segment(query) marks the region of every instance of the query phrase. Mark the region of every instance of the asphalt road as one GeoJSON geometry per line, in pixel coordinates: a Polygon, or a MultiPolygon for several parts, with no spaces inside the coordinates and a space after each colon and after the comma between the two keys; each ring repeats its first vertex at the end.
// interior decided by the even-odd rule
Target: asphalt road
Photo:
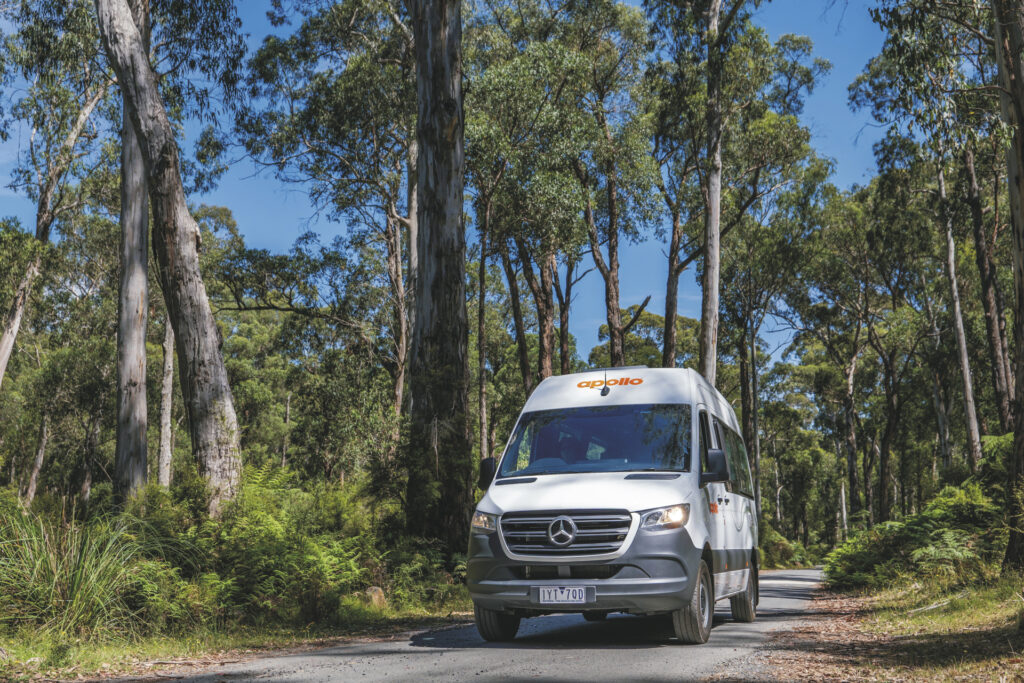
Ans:
{"type": "Polygon", "coordinates": [[[756,653],[771,631],[796,624],[803,618],[811,595],[821,580],[820,570],[794,570],[761,574],[761,601],[754,624],[737,624],[730,619],[728,599],[718,603],[709,643],[698,646],[685,646],[674,640],[669,618],[612,615],[604,623],[588,623],[580,615],[554,615],[524,620],[516,640],[509,643],[486,643],[471,625],[418,633],[406,640],[355,643],[317,651],[260,659],[221,667],[185,680],[199,683],[229,680],[265,679],[278,682],[321,681],[437,680],[474,681],[525,679],[544,681],[671,681],[702,679],[711,675],[742,679],[756,677],[761,671],[756,653]]]}

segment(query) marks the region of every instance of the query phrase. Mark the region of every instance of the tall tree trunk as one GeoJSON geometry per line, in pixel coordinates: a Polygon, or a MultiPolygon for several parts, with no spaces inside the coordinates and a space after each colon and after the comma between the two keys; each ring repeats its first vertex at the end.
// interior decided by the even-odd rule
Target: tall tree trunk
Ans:
{"type": "Polygon", "coordinates": [[[975,472],[982,455],[979,428],[974,397],[972,377],[961,308],[956,267],[956,249],[953,231],[953,220],[948,201],[943,170],[939,168],[938,181],[941,206],[945,224],[946,249],[946,271],[951,292],[952,314],[957,341],[963,388],[965,417],[968,433],[968,451],[970,472],[975,472]]]}
{"type": "MultiPolygon", "coordinates": [[[[406,306],[407,330],[415,330],[415,316],[416,306],[415,301],[417,273],[419,256],[418,239],[418,169],[419,145],[414,134],[409,142],[407,165],[407,201],[406,232],[408,259],[408,274],[406,284],[406,306]]],[[[411,351],[411,343],[407,343],[405,363],[407,372],[411,351]]],[[[404,400],[408,401],[407,393],[404,400]]]]}
{"type": "MultiPolygon", "coordinates": [[[[147,437],[148,417],[146,387],[146,340],[148,313],[148,199],[144,160],[130,118],[131,102],[123,95],[121,175],[121,264],[118,315],[117,354],[117,425],[115,455],[115,480],[120,496],[126,499],[132,497],[145,485],[147,474],[147,437]]],[[[147,54],[149,47],[148,0],[133,0],[133,16],[147,54]]]]}
{"type": "Polygon", "coordinates": [[[396,415],[401,415],[403,405],[408,353],[408,325],[406,292],[403,265],[401,220],[396,212],[390,211],[386,219],[384,236],[386,249],[387,274],[392,297],[392,318],[394,326],[395,366],[392,407],[396,415]]]}
{"type": "Polygon", "coordinates": [[[558,303],[559,315],[559,342],[560,374],[564,375],[572,373],[571,360],[569,322],[576,263],[571,259],[566,264],[566,278],[564,288],[561,284],[557,271],[554,273],[553,282],[558,303]]]}
{"type": "Polygon", "coordinates": [[[1024,54],[1024,7],[1020,0],[993,0],[995,19],[996,50],[1002,88],[1001,99],[1003,118],[1013,131],[1012,143],[1007,149],[1008,180],[1012,219],[1012,245],[1015,301],[1014,332],[1015,367],[1014,414],[1014,443],[1008,467],[1007,509],[1010,533],[1003,565],[1004,571],[1024,571],[1024,463],[1024,385],[1024,323],[1024,272],[1024,151],[1024,66],[1021,59],[1024,54]]]}
{"type": "Polygon", "coordinates": [[[1006,325],[1001,291],[998,285],[993,252],[985,232],[981,194],[976,174],[973,148],[968,147],[965,151],[965,167],[968,178],[968,201],[971,211],[976,263],[979,271],[983,306],[996,400],[1002,429],[1004,433],[1012,430],[1012,372],[1006,335],[1006,325]]]}
{"type": "Polygon", "coordinates": [[[760,515],[761,505],[761,484],[760,480],[761,468],[761,455],[759,425],[759,385],[756,342],[757,338],[757,332],[752,323],[750,351],[750,366],[752,403],[751,404],[752,416],[753,462],[754,492],[757,515],[760,515]]]}
{"type": "Polygon", "coordinates": [[[705,221],[703,280],[699,357],[699,372],[714,386],[716,379],[721,255],[720,232],[722,174],[722,143],[723,121],[721,109],[721,84],[724,55],[719,23],[721,0],[710,0],[707,14],[708,72],[707,81],[707,179],[705,221]]]}
{"type": "Polygon", "coordinates": [[[141,36],[134,23],[126,0],[96,0],[98,22],[107,54],[129,103],[132,123],[143,151],[153,215],[153,246],[159,268],[159,278],[176,339],[182,388],[193,451],[210,490],[209,513],[218,516],[224,503],[236,495],[241,473],[238,426],[230,387],[221,351],[221,336],[216,325],[199,268],[200,229],[188,210],[181,178],[177,144],[141,36]]]}
{"type": "Polygon", "coordinates": [[[867,512],[867,521],[869,527],[873,525],[875,520],[875,511],[873,490],[871,476],[875,460],[879,458],[880,450],[878,444],[877,439],[873,437],[870,449],[869,448],[870,456],[866,455],[863,459],[864,483],[863,487],[865,495],[865,509],[867,512]]]}
{"type": "MultiPolygon", "coordinates": [[[[618,216],[618,196],[615,176],[616,170],[612,164],[607,174],[607,187],[608,219],[606,248],[608,253],[607,259],[603,256],[598,229],[589,193],[587,196],[585,210],[585,221],[587,226],[593,260],[605,283],[605,303],[608,328],[610,366],[615,367],[625,366],[624,343],[624,326],[622,322],[619,291],[618,216]]],[[[584,171],[578,170],[578,174],[586,192],[588,185],[584,171]]]]}
{"type": "Polygon", "coordinates": [[[529,349],[526,336],[526,328],[522,308],[522,304],[518,281],[518,275],[511,260],[507,243],[503,239],[499,245],[499,251],[509,290],[509,296],[512,310],[518,358],[525,396],[529,396],[533,387],[533,374],[529,359],[529,349]]]}
{"type": "MultiPolygon", "coordinates": [[[[68,169],[73,161],[75,148],[93,111],[105,95],[107,86],[103,85],[98,91],[88,94],[75,120],[54,156],[47,160],[46,172],[37,191],[35,238],[41,245],[49,242],[51,229],[59,208],[54,206],[53,201],[59,185],[65,177],[68,169]]],[[[3,322],[0,332],[0,381],[1,385],[20,330],[31,289],[42,265],[42,254],[37,252],[27,266],[3,322]]]]}
{"type": "Polygon", "coordinates": [[[171,484],[172,442],[172,424],[174,357],[174,334],[170,321],[166,319],[163,346],[163,358],[161,392],[159,445],[157,464],[157,474],[158,484],[166,488],[171,484]]]}
{"type": "Polygon", "coordinates": [[[407,527],[412,534],[423,537],[441,537],[450,553],[464,548],[472,506],[473,468],[468,416],[468,326],[465,296],[465,241],[463,224],[464,120],[462,96],[461,3],[455,0],[410,0],[416,57],[419,156],[418,169],[418,267],[416,287],[416,317],[410,363],[411,421],[406,499],[407,527]]]}
{"type": "Polygon", "coordinates": [[[489,458],[488,440],[486,355],[486,324],[487,258],[488,234],[490,218],[490,203],[488,200],[484,209],[480,233],[480,258],[478,274],[478,285],[479,289],[477,319],[478,399],[479,456],[481,460],[489,458]]]}
{"type": "Polygon", "coordinates": [[[96,461],[103,416],[102,411],[97,411],[94,416],[85,443],[83,461],[83,476],[79,491],[79,498],[82,505],[87,508],[91,496],[92,476],[92,465],[96,461]]]}
{"type": "Polygon", "coordinates": [[[44,410],[41,420],[39,436],[36,454],[33,463],[23,502],[26,508],[30,507],[33,501],[37,491],[38,481],[39,476],[44,460],[49,437],[49,414],[44,410]]]}
{"type": "Polygon", "coordinates": [[[555,257],[553,253],[544,254],[537,261],[539,274],[534,272],[531,253],[523,240],[517,237],[516,241],[519,258],[525,278],[534,298],[538,325],[538,347],[537,380],[541,381],[553,375],[554,333],[554,300],[552,290],[552,279],[551,275],[555,257]]]}
{"type": "MultiPolygon", "coordinates": [[[[949,435],[949,428],[948,411],[943,392],[940,371],[934,366],[938,360],[934,359],[928,364],[932,365],[932,382],[933,406],[936,417],[937,437],[942,457],[943,467],[947,468],[951,466],[951,449],[949,435]]],[[[936,316],[930,298],[925,295],[924,300],[925,309],[934,342],[934,349],[937,355],[942,350],[941,336],[936,316]]],[[[926,285],[925,276],[921,274],[922,286],[926,285]]]]}
{"type": "Polygon", "coordinates": [[[672,230],[670,238],[668,254],[668,272],[666,284],[666,291],[663,342],[662,357],[662,367],[669,368],[676,368],[676,356],[677,336],[676,323],[678,315],[678,298],[679,280],[682,270],[679,265],[679,255],[683,231],[682,225],[678,211],[672,209],[672,230]]]}
{"type": "MultiPolygon", "coordinates": [[[[856,348],[850,361],[844,369],[845,388],[843,398],[844,439],[847,463],[847,473],[849,481],[849,495],[851,512],[855,514],[861,510],[858,494],[857,453],[858,455],[856,410],[854,400],[856,370],[859,357],[859,348],[856,348]]],[[[866,479],[864,485],[865,489],[871,485],[866,479]]]]}
{"type": "Polygon", "coordinates": [[[840,499],[839,501],[842,538],[845,541],[848,537],[847,508],[845,485],[845,479],[840,478],[840,499]]]}

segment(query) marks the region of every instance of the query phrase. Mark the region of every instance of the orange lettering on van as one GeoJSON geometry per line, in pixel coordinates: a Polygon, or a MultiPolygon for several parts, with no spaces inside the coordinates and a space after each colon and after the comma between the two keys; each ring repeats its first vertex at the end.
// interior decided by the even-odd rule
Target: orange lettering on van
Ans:
{"type": "MultiPolygon", "coordinates": [[[[607,381],[608,386],[635,386],[643,383],[643,379],[637,378],[624,377],[622,378],[614,378],[607,381]]],[[[578,382],[577,386],[580,388],[602,388],[605,384],[604,380],[585,381],[578,382]]]]}

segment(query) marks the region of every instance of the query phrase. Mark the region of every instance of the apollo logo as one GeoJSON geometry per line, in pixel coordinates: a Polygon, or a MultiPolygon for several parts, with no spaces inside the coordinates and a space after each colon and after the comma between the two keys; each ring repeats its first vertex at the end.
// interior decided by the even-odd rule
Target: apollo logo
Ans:
{"type": "MultiPolygon", "coordinates": [[[[616,386],[639,385],[643,383],[643,379],[637,378],[621,377],[623,378],[615,378],[607,380],[607,386],[616,386]]],[[[594,380],[592,381],[581,381],[576,385],[581,388],[600,388],[606,385],[604,380],[594,380]]]]}

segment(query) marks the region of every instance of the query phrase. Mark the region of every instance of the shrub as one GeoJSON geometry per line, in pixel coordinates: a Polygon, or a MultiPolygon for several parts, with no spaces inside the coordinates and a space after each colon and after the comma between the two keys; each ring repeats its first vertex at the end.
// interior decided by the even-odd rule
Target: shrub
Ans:
{"type": "Polygon", "coordinates": [[[830,584],[840,588],[879,586],[907,574],[969,579],[985,574],[999,555],[1007,537],[1000,523],[999,509],[975,482],[961,488],[946,487],[919,513],[899,522],[887,522],[861,532],[836,548],[826,559],[825,572],[830,584]]]}
{"type": "Polygon", "coordinates": [[[34,627],[63,637],[115,631],[132,631],[138,622],[128,602],[132,564],[141,553],[140,546],[124,521],[101,519],[85,524],[73,520],[51,522],[6,505],[0,505],[0,625],[9,628],[34,627]]]}

